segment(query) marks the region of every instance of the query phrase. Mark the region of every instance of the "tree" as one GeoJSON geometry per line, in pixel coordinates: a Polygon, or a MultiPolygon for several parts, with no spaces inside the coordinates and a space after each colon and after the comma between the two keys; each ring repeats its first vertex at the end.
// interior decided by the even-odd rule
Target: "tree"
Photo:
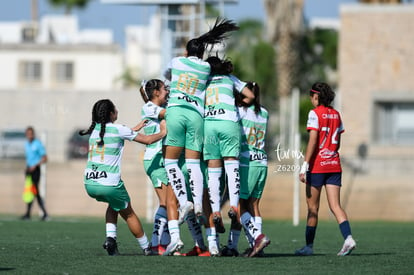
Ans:
{"type": "Polygon", "coordinates": [[[71,14],[73,8],[85,8],[87,5],[91,0],[48,0],[51,5],[53,6],[60,7],[64,7],[65,9],[65,14],[71,14]]]}
{"type": "Polygon", "coordinates": [[[275,111],[275,104],[266,104],[266,102],[272,102],[276,101],[276,94],[275,89],[277,81],[275,75],[274,57],[275,53],[272,45],[264,40],[264,30],[263,25],[260,21],[254,20],[245,20],[238,23],[240,29],[236,32],[232,33],[227,43],[226,55],[232,62],[234,66],[234,74],[241,79],[245,81],[252,81],[256,82],[260,85],[262,98],[262,102],[269,111],[275,111]]]}
{"type": "Polygon", "coordinates": [[[268,38],[276,50],[276,70],[278,82],[277,90],[279,97],[280,133],[280,142],[283,146],[287,141],[289,131],[288,126],[288,97],[293,87],[294,78],[297,73],[296,69],[298,57],[297,42],[303,29],[303,0],[264,0],[267,17],[268,38]]]}

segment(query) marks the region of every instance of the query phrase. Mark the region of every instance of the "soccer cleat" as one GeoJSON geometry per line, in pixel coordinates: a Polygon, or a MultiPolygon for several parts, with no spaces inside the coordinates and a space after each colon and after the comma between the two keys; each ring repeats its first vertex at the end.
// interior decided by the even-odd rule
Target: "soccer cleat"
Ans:
{"type": "Polygon", "coordinates": [[[300,256],[308,256],[313,255],[313,248],[310,246],[307,245],[303,247],[302,248],[295,251],[295,255],[300,256]]]}
{"type": "Polygon", "coordinates": [[[21,218],[21,220],[30,220],[30,216],[26,214],[27,215],[23,215],[21,218]]]}
{"type": "Polygon", "coordinates": [[[214,242],[210,242],[209,244],[209,248],[210,256],[212,257],[216,257],[220,256],[220,252],[216,243],[214,242]]]}
{"type": "Polygon", "coordinates": [[[197,219],[197,222],[202,225],[206,224],[207,223],[207,219],[203,212],[202,207],[200,204],[195,204],[194,207],[194,212],[197,219]]]}
{"type": "Polygon", "coordinates": [[[143,250],[143,255],[145,256],[149,256],[156,255],[151,248],[152,247],[148,247],[144,249],[143,250]]]}
{"type": "Polygon", "coordinates": [[[337,255],[340,256],[345,256],[351,254],[352,250],[356,248],[356,243],[352,237],[350,236],[348,236],[346,240],[345,240],[342,248],[338,253],[337,255]]]}
{"type": "Polygon", "coordinates": [[[249,257],[250,253],[252,252],[252,248],[250,247],[246,248],[246,249],[241,255],[241,257],[249,257]]]}
{"type": "Polygon", "coordinates": [[[238,257],[239,255],[239,251],[238,253],[237,249],[227,247],[226,245],[222,250],[221,252],[221,256],[230,257],[238,257]]]}
{"type": "Polygon", "coordinates": [[[249,253],[249,257],[253,257],[270,244],[270,239],[266,236],[267,235],[261,234],[255,239],[255,243],[250,254],[249,253]]]}
{"type": "Polygon", "coordinates": [[[165,251],[166,250],[164,246],[160,245],[156,245],[158,246],[155,246],[151,248],[154,255],[163,255],[163,254],[165,251]]]}
{"type": "Polygon", "coordinates": [[[179,212],[179,216],[178,221],[179,225],[183,224],[187,217],[189,213],[189,212],[193,210],[193,203],[189,201],[187,201],[185,206],[184,207],[180,207],[179,212]]]}
{"type": "Polygon", "coordinates": [[[107,252],[109,256],[114,256],[119,255],[119,250],[118,252],[117,244],[115,239],[111,237],[107,237],[106,240],[103,245],[103,248],[106,249],[107,252]]]}
{"type": "Polygon", "coordinates": [[[215,212],[213,215],[213,220],[217,233],[225,233],[225,228],[223,224],[222,218],[218,212],[215,212]]]}
{"type": "Polygon", "coordinates": [[[199,247],[198,246],[194,246],[192,250],[182,255],[185,256],[210,256],[210,255],[209,251],[205,250],[203,250],[199,247]]]}
{"type": "Polygon", "coordinates": [[[229,217],[232,221],[232,223],[236,223],[237,221],[237,208],[236,208],[233,206],[231,206],[228,212],[228,215],[229,217]]]}
{"type": "Polygon", "coordinates": [[[170,243],[165,250],[165,252],[161,255],[165,256],[168,256],[175,255],[176,252],[180,252],[184,245],[182,241],[181,240],[177,240],[175,241],[171,241],[170,243]]]}

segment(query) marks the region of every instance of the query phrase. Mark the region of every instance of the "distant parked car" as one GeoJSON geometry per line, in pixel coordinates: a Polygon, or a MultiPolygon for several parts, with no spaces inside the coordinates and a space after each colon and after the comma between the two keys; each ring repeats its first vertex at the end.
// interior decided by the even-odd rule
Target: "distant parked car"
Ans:
{"type": "Polygon", "coordinates": [[[81,136],[78,133],[80,129],[78,129],[74,131],[69,139],[68,144],[68,157],[71,158],[86,158],[88,154],[89,148],[89,142],[88,144],[89,139],[89,135],[81,136]]]}
{"type": "Polygon", "coordinates": [[[0,137],[0,158],[25,158],[25,146],[26,138],[24,129],[6,129],[1,132],[0,137]]]}

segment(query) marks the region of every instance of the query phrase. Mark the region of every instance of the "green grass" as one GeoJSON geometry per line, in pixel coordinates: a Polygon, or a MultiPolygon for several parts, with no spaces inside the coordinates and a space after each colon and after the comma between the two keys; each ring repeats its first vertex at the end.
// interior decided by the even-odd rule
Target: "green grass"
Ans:
{"type": "MultiPolygon", "coordinates": [[[[350,256],[344,257],[336,256],[343,243],[337,224],[333,221],[320,221],[315,242],[315,256],[299,257],[293,255],[294,250],[303,246],[304,224],[294,228],[290,221],[264,221],[263,229],[273,242],[265,249],[266,257],[262,258],[190,257],[164,257],[160,256],[144,257],[135,240],[129,232],[124,221],[120,221],[118,234],[119,250],[122,255],[110,258],[102,248],[105,235],[104,219],[90,218],[55,218],[49,222],[31,221],[21,221],[16,217],[0,216],[0,273],[15,274],[382,274],[414,274],[414,223],[372,222],[351,222],[353,235],[357,242],[357,248],[350,256]]],[[[186,226],[182,226],[182,239],[186,245],[184,252],[192,248],[192,243],[186,226]]],[[[245,239],[241,236],[239,246],[241,252],[247,247],[245,239]]],[[[146,236],[150,237],[151,225],[145,223],[146,236]]],[[[221,234],[221,244],[225,244],[228,234],[221,234]]]]}

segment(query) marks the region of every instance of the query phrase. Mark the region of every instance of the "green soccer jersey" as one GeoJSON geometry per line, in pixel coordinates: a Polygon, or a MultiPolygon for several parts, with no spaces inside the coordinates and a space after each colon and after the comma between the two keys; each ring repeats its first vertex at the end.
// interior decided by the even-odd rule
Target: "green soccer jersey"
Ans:
{"type": "Polygon", "coordinates": [[[265,145],[265,136],[267,127],[268,117],[268,113],[266,109],[262,107],[259,113],[257,115],[254,111],[254,107],[253,105],[249,107],[239,107],[238,110],[240,118],[241,129],[242,137],[241,152],[240,157],[240,166],[267,166],[267,155],[264,149],[265,145]]]}
{"type": "MultiPolygon", "coordinates": [[[[160,132],[160,125],[159,114],[164,108],[157,105],[150,101],[149,101],[142,107],[141,115],[142,119],[148,119],[148,121],[144,127],[144,131],[145,135],[150,135],[155,134],[160,132]]],[[[162,139],[154,143],[147,145],[144,156],[144,160],[151,160],[156,154],[162,150],[163,140],[162,139]]]]}
{"type": "Polygon", "coordinates": [[[105,129],[104,142],[104,146],[98,146],[97,144],[100,140],[99,134],[101,129],[101,124],[97,124],[91,134],[89,140],[89,150],[87,166],[84,172],[84,180],[85,184],[97,184],[109,186],[114,186],[118,185],[121,179],[121,162],[124,146],[124,140],[132,140],[136,137],[138,133],[123,125],[110,123],[107,123],[105,129]]]}
{"type": "Polygon", "coordinates": [[[177,57],[172,59],[165,74],[166,78],[171,80],[168,107],[173,106],[181,106],[193,109],[200,113],[202,117],[204,114],[205,91],[207,82],[210,72],[210,64],[196,57],[192,56],[190,57],[177,57]]]}
{"type": "Polygon", "coordinates": [[[233,75],[216,75],[211,78],[208,84],[206,91],[205,110],[205,120],[227,120],[237,122],[238,120],[237,112],[237,108],[235,105],[235,100],[234,96],[233,91],[241,92],[244,87],[245,87],[246,83],[241,81],[233,75]]]}

